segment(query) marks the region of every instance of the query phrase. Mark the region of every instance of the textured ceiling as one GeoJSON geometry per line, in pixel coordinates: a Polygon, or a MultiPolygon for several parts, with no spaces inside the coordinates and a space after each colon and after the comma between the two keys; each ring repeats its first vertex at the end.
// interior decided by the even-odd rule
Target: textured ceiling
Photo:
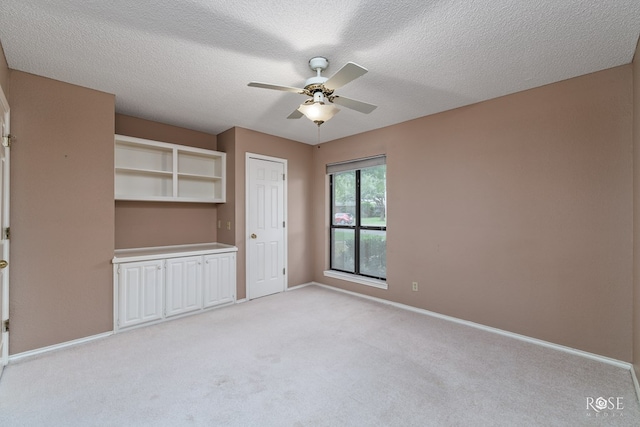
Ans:
{"type": "Polygon", "coordinates": [[[345,108],[320,128],[320,143],[631,62],[640,31],[640,0],[410,0],[406,1],[366,0],[303,1],[299,0],[193,0],[189,1],[159,0],[1,0],[0,5],[0,40],[11,68],[115,94],[117,112],[217,134],[235,125],[312,144],[318,141],[317,126],[305,118],[290,121],[285,118],[307,98],[302,95],[247,87],[249,80],[299,87],[313,74],[306,63],[312,56],[325,56],[331,62],[325,76],[331,75],[350,60],[369,69],[366,75],[337,90],[338,94],[380,106],[368,116],[345,108]]]}

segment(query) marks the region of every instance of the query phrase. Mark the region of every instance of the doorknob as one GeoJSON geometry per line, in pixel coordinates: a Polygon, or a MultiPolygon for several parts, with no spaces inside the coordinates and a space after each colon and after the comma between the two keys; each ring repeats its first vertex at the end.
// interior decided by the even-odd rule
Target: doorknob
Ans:
{"type": "Polygon", "coordinates": [[[8,262],[5,260],[0,260],[0,269],[3,269],[7,267],[8,266],[8,262]]]}
{"type": "Polygon", "coordinates": [[[258,236],[254,233],[252,233],[251,236],[252,239],[256,239],[257,237],[258,236]]]}

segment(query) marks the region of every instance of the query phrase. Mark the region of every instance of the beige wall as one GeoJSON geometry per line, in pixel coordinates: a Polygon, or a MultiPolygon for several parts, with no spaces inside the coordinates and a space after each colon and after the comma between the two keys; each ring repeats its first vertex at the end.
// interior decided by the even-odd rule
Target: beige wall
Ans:
{"type": "Polygon", "coordinates": [[[634,272],[633,327],[633,362],[637,377],[640,377],[640,258],[640,194],[637,193],[640,191],[640,41],[638,41],[633,63],[633,97],[634,101],[633,116],[634,170],[634,188],[633,192],[634,200],[634,256],[633,260],[634,272]]]}
{"type": "MultiPolygon", "coordinates": [[[[287,194],[288,198],[287,215],[288,257],[287,261],[288,277],[288,287],[306,283],[312,281],[313,247],[311,240],[311,228],[312,215],[311,205],[312,155],[314,148],[309,145],[241,128],[235,128],[222,134],[221,141],[226,147],[235,146],[235,189],[234,220],[232,227],[235,234],[235,244],[238,248],[237,265],[237,299],[246,298],[246,281],[245,244],[247,238],[245,228],[245,165],[247,152],[281,158],[287,160],[287,194]]],[[[226,209],[220,216],[225,222],[233,212],[226,209]]]]}
{"type": "Polygon", "coordinates": [[[5,96],[8,96],[8,81],[9,69],[1,43],[0,45],[0,86],[3,90],[5,96]]]}
{"type": "Polygon", "coordinates": [[[632,129],[631,65],[627,65],[320,145],[315,151],[313,201],[315,254],[314,281],[418,307],[626,361],[631,361],[632,283],[632,129]],[[382,153],[387,153],[388,199],[388,291],[323,277],[328,257],[325,164],[382,153]],[[419,282],[419,292],[411,292],[411,281],[419,282]]]}
{"type": "Polygon", "coordinates": [[[215,135],[157,122],[120,114],[115,114],[115,132],[119,134],[158,141],[184,145],[206,149],[217,150],[217,136],[215,135]]]}
{"type": "Polygon", "coordinates": [[[14,354],[112,330],[113,301],[111,260],[114,248],[113,167],[114,96],[100,92],[17,71],[10,71],[9,78],[12,134],[17,138],[11,150],[11,217],[12,225],[10,314],[11,318],[10,352],[14,354]]]}
{"type": "Polygon", "coordinates": [[[200,203],[183,203],[116,201],[115,206],[115,245],[116,249],[213,242],[217,242],[217,232],[216,228],[217,216],[216,205],[200,203]]]}
{"type": "MultiPolygon", "coordinates": [[[[212,242],[217,241],[217,205],[198,203],[176,203],[117,201],[115,205],[115,248],[126,248],[212,242]]],[[[213,150],[217,149],[217,136],[125,115],[115,114],[115,132],[119,134],[213,150]]]]}
{"type": "Polygon", "coordinates": [[[219,205],[217,214],[221,226],[218,230],[217,237],[218,242],[232,245],[236,245],[235,227],[232,225],[236,224],[236,209],[235,205],[236,197],[235,191],[236,181],[236,165],[236,149],[235,140],[236,128],[232,128],[218,135],[218,149],[227,154],[226,203],[219,205]],[[229,222],[232,227],[227,228],[229,222]]]}

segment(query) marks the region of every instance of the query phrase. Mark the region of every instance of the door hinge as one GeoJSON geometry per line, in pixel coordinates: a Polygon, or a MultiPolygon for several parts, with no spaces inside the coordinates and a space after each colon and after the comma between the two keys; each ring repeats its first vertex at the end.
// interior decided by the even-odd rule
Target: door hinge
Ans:
{"type": "Polygon", "coordinates": [[[283,227],[284,229],[286,225],[284,224],[286,224],[284,220],[283,223],[283,227]]]}
{"type": "Polygon", "coordinates": [[[15,138],[15,136],[11,134],[9,134],[3,136],[3,140],[2,142],[5,147],[11,147],[13,139],[15,138]]]}
{"type": "Polygon", "coordinates": [[[4,238],[5,240],[9,240],[10,238],[10,227],[6,227],[4,231],[4,238]]]}
{"type": "Polygon", "coordinates": [[[285,178],[285,176],[287,175],[283,174],[283,181],[287,180],[285,178]]]}
{"type": "Polygon", "coordinates": [[[283,268],[283,276],[285,274],[286,270],[287,269],[283,268]]]}
{"type": "Polygon", "coordinates": [[[9,319],[8,319],[3,322],[3,332],[9,332],[9,319]]]}

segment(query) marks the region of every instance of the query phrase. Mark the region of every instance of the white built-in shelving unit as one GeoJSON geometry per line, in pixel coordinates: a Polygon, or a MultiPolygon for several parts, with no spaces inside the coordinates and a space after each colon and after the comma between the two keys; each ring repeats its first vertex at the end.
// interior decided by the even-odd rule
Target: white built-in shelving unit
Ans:
{"type": "Polygon", "coordinates": [[[115,135],[115,200],[122,200],[188,202],[213,203],[222,203],[226,201],[225,187],[226,163],[226,154],[221,152],[120,135],[115,135]]]}

